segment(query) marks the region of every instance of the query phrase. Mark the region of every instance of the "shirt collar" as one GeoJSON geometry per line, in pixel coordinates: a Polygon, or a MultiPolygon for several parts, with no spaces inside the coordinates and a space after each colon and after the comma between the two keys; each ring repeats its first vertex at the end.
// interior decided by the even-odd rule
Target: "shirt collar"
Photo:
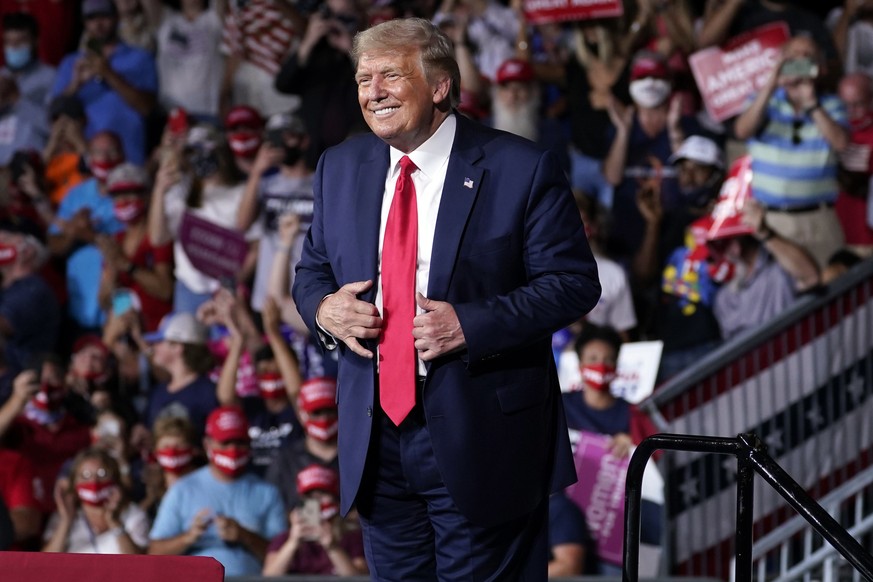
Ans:
{"type": "Polygon", "coordinates": [[[426,178],[435,176],[440,168],[444,166],[450,156],[456,130],[457,121],[453,112],[444,120],[431,137],[410,153],[406,154],[396,148],[390,147],[390,166],[392,175],[399,170],[399,161],[404,155],[408,155],[410,159],[426,178]]]}

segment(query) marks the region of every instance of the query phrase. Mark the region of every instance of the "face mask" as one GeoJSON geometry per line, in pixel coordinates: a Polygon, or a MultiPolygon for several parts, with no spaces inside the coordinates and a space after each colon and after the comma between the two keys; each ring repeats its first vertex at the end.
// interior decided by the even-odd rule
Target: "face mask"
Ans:
{"type": "Polygon", "coordinates": [[[246,158],[254,158],[261,145],[262,141],[259,134],[255,132],[245,131],[240,131],[227,134],[228,143],[231,150],[235,156],[246,158]]]}
{"type": "Polygon", "coordinates": [[[671,93],[671,84],[665,80],[651,77],[637,80],[630,83],[629,90],[631,96],[634,102],[639,106],[645,108],[654,108],[664,103],[671,93]]]}
{"type": "Polygon", "coordinates": [[[243,473],[250,460],[250,450],[247,448],[235,448],[226,449],[216,449],[210,450],[209,457],[214,467],[227,476],[235,478],[243,473]]]}
{"type": "Polygon", "coordinates": [[[121,222],[127,224],[133,223],[143,215],[145,211],[145,201],[140,198],[119,202],[115,202],[113,206],[113,212],[116,218],[121,222]]]}
{"type": "Polygon", "coordinates": [[[32,398],[33,405],[39,409],[45,411],[55,411],[62,407],[64,395],[64,390],[62,385],[54,385],[44,382],[40,386],[39,392],[32,398]]]}
{"type": "Polygon", "coordinates": [[[586,386],[598,392],[607,390],[609,386],[616,376],[616,367],[610,364],[603,363],[599,364],[585,365],[581,367],[581,372],[582,378],[586,386]]]}
{"type": "Polygon", "coordinates": [[[89,166],[92,175],[101,183],[105,183],[109,173],[113,169],[121,163],[120,160],[108,160],[104,161],[91,161],[89,166]]]}
{"type": "Polygon", "coordinates": [[[8,67],[13,70],[19,70],[24,68],[31,60],[31,46],[23,46],[14,48],[10,47],[4,47],[4,53],[5,61],[8,67]]]}
{"type": "Polygon", "coordinates": [[[17,247],[10,245],[4,244],[0,244],[0,267],[9,265],[14,263],[17,259],[17,247]]]}
{"type": "Polygon", "coordinates": [[[159,465],[165,472],[173,474],[178,474],[184,471],[191,464],[193,457],[193,449],[190,447],[166,447],[154,451],[159,465]]]}
{"type": "Polygon", "coordinates": [[[108,501],[115,486],[114,482],[86,482],[76,485],[76,491],[80,501],[84,504],[92,506],[102,506],[108,501]]]}
{"type": "Polygon", "coordinates": [[[293,166],[299,161],[302,156],[302,150],[299,146],[292,147],[284,146],[284,150],[283,165],[288,166],[293,166]]]}
{"type": "Polygon", "coordinates": [[[325,442],[335,438],[338,433],[338,418],[328,418],[316,419],[310,418],[305,423],[304,427],[308,436],[320,441],[325,442]]]}
{"type": "Polygon", "coordinates": [[[708,264],[709,277],[717,284],[724,284],[732,280],[736,274],[736,267],[735,263],[725,258],[722,258],[708,264]]]}
{"type": "Polygon", "coordinates": [[[339,513],[339,505],[336,501],[330,500],[323,500],[321,503],[321,517],[322,521],[328,521],[339,513]]]}
{"type": "Polygon", "coordinates": [[[258,376],[258,384],[262,398],[267,399],[281,399],[286,395],[284,382],[281,375],[277,373],[266,373],[258,376]]]}
{"type": "Polygon", "coordinates": [[[706,207],[718,192],[718,188],[708,185],[704,185],[691,188],[681,188],[681,194],[689,206],[693,208],[700,209],[706,207]]]}
{"type": "Polygon", "coordinates": [[[219,169],[219,162],[218,157],[213,151],[199,150],[193,150],[188,157],[188,161],[195,176],[201,179],[206,178],[216,173],[219,169]]]}

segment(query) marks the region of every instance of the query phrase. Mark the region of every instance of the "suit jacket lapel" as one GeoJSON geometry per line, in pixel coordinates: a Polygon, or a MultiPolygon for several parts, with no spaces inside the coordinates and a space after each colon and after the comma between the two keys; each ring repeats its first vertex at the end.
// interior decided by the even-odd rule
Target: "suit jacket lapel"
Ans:
{"type": "Polygon", "coordinates": [[[360,275],[348,281],[372,280],[374,284],[369,291],[361,295],[361,300],[373,302],[376,296],[376,284],[378,273],[378,248],[382,201],[389,162],[389,147],[380,141],[372,150],[372,156],[362,161],[358,167],[356,189],[354,196],[355,205],[353,218],[357,234],[349,239],[359,246],[348,256],[361,256],[363,261],[356,265],[349,265],[349,270],[360,275]]]}
{"type": "Polygon", "coordinates": [[[428,286],[428,299],[445,300],[448,293],[460,243],[469,215],[482,183],[484,170],[473,165],[484,155],[481,148],[467,137],[466,126],[469,122],[457,113],[458,119],[456,133],[452,151],[449,162],[436,223],[428,286]]]}

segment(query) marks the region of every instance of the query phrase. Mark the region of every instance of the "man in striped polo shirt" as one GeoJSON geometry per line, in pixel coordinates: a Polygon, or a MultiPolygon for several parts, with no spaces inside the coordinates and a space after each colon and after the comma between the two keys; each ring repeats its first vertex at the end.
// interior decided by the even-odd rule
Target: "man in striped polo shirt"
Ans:
{"type": "Polygon", "coordinates": [[[748,108],[737,117],[734,128],[736,138],[748,141],[749,152],[752,157],[752,194],[767,210],[766,218],[767,226],[786,238],[806,248],[815,259],[820,267],[824,267],[829,256],[844,244],[844,235],[833,208],[837,195],[837,154],[847,146],[849,140],[847,116],[841,101],[833,94],[822,94],[820,81],[823,77],[823,61],[818,47],[809,36],[795,36],[784,45],[782,62],[776,67],[767,85],[752,99],[748,108]]]}

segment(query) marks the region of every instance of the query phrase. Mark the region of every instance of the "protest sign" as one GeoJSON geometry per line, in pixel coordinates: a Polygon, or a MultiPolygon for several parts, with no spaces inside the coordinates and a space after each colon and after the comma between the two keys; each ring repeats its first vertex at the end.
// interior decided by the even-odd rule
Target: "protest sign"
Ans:
{"type": "Polygon", "coordinates": [[[208,276],[221,280],[234,279],[242,265],[248,251],[248,244],[245,239],[243,233],[223,227],[187,212],[183,216],[180,228],[180,240],[183,250],[195,268],[208,276]]]}
{"type": "Polygon", "coordinates": [[[610,391],[613,395],[633,404],[637,404],[652,394],[654,389],[663,348],[663,341],[647,341],[643,342],[634,342],[622,344],[618,355],[616,377],[610,387],[610,391]]]}
{"type": "Polygon", "coordinates": [[[736,37],[719,47],[708,47],[689,56],[689,64],[707,110],[711,117],[719,122],[741,113],[749,96],[758,91],[766,84],[780,60],[781,48],[790,36],[787,26],[782,21],[760,27],[736,37]]]}
{"type": "Polygon", "coordinates": [[[523,7],[525,18],[530,24],[541,24],[554,22],[587,20],[597,18],[617,17],[623,15],[623,6],[621,0],[524,0],[523,7]]]}

